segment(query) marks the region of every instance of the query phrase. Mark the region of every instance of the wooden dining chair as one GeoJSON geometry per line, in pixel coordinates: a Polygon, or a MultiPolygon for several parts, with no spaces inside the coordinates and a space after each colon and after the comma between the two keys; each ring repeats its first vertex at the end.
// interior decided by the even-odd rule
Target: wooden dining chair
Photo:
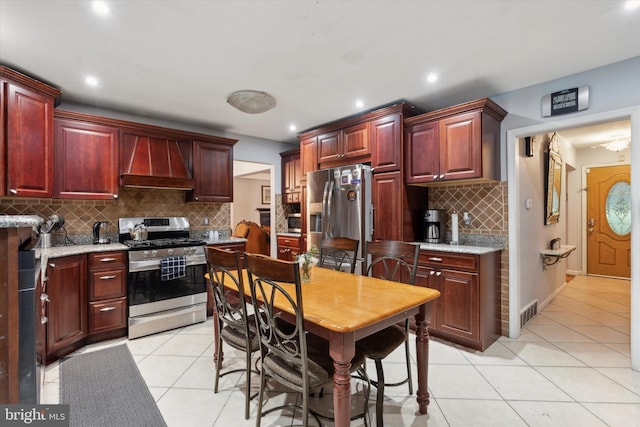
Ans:
{"type": "MultiPolygon", "coordinates": [[[[319,417],[330,418],[319,414],[309,408],[309,397],[312,392],[321,390],[324,385],[331,383],[334,371],[333,361],[329,354],[329,346],[328,341],[306,332],[304,324],[303,295],[298,264],[294,262],[283,261],[258,254],[246,254],[246,264],[249,275],[252,303],[260,308],[255,317],[261,348],[261,363],[260,386],[256,427],[260,427],[260,419],[267,414],[283,408],[299,408],[302,412],[303,426],[308,426],[309,413],[322,426],[319,417]],[[294,404],[286,404],[264,410],[263,405],[267,377],[301,393],[302,405],[294,404]]],[[[364,365],[365,357],[361,352],[356,351],[351,368],[353,372],[364,365]]],[[[365,412],[368,405],[368,394],[365,403],[365,412]]]]}
{"type": "Polygon", "coordinates": [[[243,279],[241,274],[236,274],[237,271],[242,271],[242,256],[240,252],[209,246],[205,246],[206,256],[209,272],[209,280],[212,291],[215,308],[214,313],[214,326],[217,332],[217,353],[214,358],[215,366],[215,376],[214,393],[218,393],[219,379],[228,374],[238,372],[245,372],[246,380],[245,419],[249,419],[249,409],[251,394],[252,354],[260,350],[260,344],[253,315],[248,315],[245,299],[243,279]],[[245,353],[245,366],[241,369],[232,369],[222,372],[223,358],[223,342],[232,347],[245,353]],[[238,292],[239,298],[228,298],[230,284],[238,292]]]}
{"type": "MultiPolygon", "coordinates": [[[[383,406],[385,386],[397,386],[408,383],[409,395],[413,394],[413,387],[411,375],[409,340],[409,319],[405,319],[404,327],[393,325],[366,337],[356,342],[356,348],[361,351],[369,358],[375,362],[377,379],[369,381],[377,388],[376,411],[376,420],[377,426],[383,426],[383,406]],[[405,350],[407,377],[399,382],[391,383],[385,383],[382,360],[404,343],[405,350]]],[[[420,246],[414,244],[396,241],[377,241],[365,243],[365,258],[368,262],[367,275],[388,280],[411,284],[415,284],[420,246]]]]}
{"type": "Polygon", "coordinates": [[[359,240],[343,237],[330,237],[322,240],[320,250],[320,255],[319,266],[336,270],[341,271],[344,267],[348,267],[349,271],[353,274],[355,270],[359,244],[359,240]]]}

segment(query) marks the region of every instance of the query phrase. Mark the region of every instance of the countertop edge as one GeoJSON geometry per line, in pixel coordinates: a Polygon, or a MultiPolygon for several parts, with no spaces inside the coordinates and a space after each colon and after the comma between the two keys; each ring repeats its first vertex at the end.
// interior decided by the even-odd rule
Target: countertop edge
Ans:
{"type": "Polygon", "coordinates": [[[421,250],[427,250],[445,252],[453,253],[470,254],[481,255],[501,251],[505,248],[501,247],[470,246],[464,245],[438,244],[418,242],[413,242],[420,245],[421,250]]]}

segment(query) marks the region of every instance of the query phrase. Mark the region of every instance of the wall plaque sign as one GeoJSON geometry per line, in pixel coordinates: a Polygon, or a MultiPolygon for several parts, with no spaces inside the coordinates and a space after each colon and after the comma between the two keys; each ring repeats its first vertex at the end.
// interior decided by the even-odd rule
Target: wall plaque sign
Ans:
{"type": "Polygon", "coordinates": [[[582,86],[575,88],[567,89],[549,94],[542,97],[541,108],[543,117],[548,117],[575,112],[587,109],[589,102],[589,86],[582,86]]]}

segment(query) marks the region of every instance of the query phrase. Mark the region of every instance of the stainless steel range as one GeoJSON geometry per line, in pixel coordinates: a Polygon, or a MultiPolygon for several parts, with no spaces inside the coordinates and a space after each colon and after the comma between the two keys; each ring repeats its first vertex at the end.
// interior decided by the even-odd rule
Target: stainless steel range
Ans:
{"type": "Polygon", "coordinates": [[[203,240],[189,238],[189,221],[186,217],[138,218],[119,218],[119,241],[129,247],[128,256],[128,278],[127,282],[129,311],[128,326],[128,337],[131,339],[187,325],[205,321],[207,296],[205,275],[206,271],[206,259],[203,240]]]}

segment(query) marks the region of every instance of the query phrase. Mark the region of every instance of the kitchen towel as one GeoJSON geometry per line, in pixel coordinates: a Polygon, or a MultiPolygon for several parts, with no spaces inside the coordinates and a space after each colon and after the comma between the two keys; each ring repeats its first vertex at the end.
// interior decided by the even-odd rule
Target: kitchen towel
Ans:
{"type": "Polygon", "coordinates": [[[160,263],[161,276],[161,280],[165,281],[182,278],[186,276],[186,256],[173,256],[171,257],[163,258],[160,263]]]}

